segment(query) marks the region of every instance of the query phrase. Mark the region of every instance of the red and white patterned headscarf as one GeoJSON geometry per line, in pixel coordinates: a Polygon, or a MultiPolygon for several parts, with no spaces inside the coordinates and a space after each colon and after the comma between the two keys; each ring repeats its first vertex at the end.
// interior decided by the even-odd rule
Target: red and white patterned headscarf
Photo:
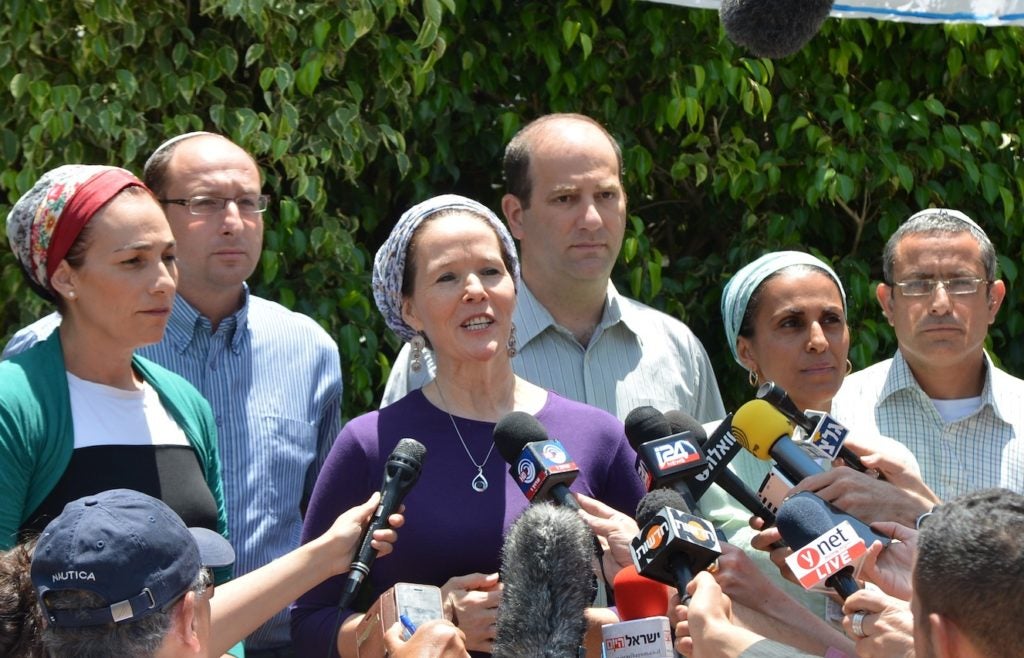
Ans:
{"type": "Polygon", "coordinates": [[[47,172],[16,203],[6,219],[6,231],[11,248],[27,273],[41,287],[52,292],[50,278],[92,216],[122,190],[131,186],[146,186],[129,171],[117,167],[75,164],[62,166],[47,172]]]}

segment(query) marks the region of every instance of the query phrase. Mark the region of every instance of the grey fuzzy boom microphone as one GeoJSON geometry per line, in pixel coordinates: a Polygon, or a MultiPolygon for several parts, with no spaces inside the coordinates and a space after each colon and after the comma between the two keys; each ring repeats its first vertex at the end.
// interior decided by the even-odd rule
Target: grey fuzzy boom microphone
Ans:
{"type": "Polygon", "coordinates": [[[496,635],[492,655],[496,658],[576,658],[586,630],[585,610],[593,602],[596,581],[592,566],[593,535],[575,511],[549,503],[535,503],[526,509],[510,528],[503,545],[501,555],[503,591],[498,610],[496,635]]]}
{"type": "Polygon", "coordinates": [[[736,44],[744,47],[757,57],[783,58],[797,52],[817,34],[832,8],[834,0],[722,0],[720,8],[720,20],[729,39],[736,44]]]}

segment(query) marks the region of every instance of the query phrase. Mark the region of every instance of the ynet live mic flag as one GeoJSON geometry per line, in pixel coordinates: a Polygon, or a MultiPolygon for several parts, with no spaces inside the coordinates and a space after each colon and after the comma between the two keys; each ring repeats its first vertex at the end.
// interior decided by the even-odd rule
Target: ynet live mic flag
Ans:
{"type": "MultiPolygon", "coordinates": [[[[1024,0],[836,0],[831,13],[832,18],[872,18],[880,20],[929,23],[956,22],[969,22],[993,26],[1006,25],[1024,25],[1024,0]]],[[[721,0],[649,0],[682,6],[718,10],[721,4],[721,0]]]]}

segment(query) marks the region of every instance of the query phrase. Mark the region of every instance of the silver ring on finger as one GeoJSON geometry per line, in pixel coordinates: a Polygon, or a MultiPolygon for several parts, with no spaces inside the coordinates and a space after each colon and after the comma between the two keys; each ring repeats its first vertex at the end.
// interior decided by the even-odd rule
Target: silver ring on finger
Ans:
{"type": "Polygon", "coordinates": [[[863,622],[868,613],[864,611],[855,611],[851,618],[851,625],[853,634],[859,638],[864,638],[868,636],[864,631],[863,626],[863,622]]]}

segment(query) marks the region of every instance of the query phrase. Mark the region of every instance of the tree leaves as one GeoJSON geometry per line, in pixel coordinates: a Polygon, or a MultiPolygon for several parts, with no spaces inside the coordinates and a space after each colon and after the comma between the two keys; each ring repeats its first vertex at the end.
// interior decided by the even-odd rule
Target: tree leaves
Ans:
{"type": "MultiPolygon", "coordinates": [[[[255,154],[273,199],[255,291],[315,317],[339,342],[345,367],[345,414],[351,417],[373,406],[398,344],[379,318],[371,300],[368,269],[374,252],[402,210],[432,194],[458,190],[498,209],[503,188],[500,163],[506,141],[529,120],[551,111],[578,111],[598,118],[622,143],[631,215],[615,279],[622,290],[687,320],[711,353],[730,408],[750,397],[726,349],[718,309],[722,285],[741,265],[773,248],[805,248],[832,259],[848,286],[855,366],[862,367],[894,350],[893,336],[873,302],[883,243],[901,220],[927,204],[958,207],[979,220],[996,242],[1010,293],[992,333],[992,346],[1012,372],[1024,373],[1024,297],[1014,265],[1024,253],[1024,227],[1018,217],[1024,185],[1020,153],[1023,32],[970,25],[927,26],[856,20],[830,21],[803,50],[779,61],[751,57],[725,39],[715,12],[627,0],[575,1],[409,0],[209,0],[185,4],[146,0],[97,0],[94,4],[10,1],[0,22],[0,81],[9,101],[0,106],[0,181],[8,206],[50,166],[79,161],[122,164],[138,172],[152,148],[174,133],[203,129],[225,133],[255,154]]],[[[8,335],[44,311],[21,281],[12,254],[0,253],[0,298],[18,302],[0,307],[0,334],[8,335]]]]}

